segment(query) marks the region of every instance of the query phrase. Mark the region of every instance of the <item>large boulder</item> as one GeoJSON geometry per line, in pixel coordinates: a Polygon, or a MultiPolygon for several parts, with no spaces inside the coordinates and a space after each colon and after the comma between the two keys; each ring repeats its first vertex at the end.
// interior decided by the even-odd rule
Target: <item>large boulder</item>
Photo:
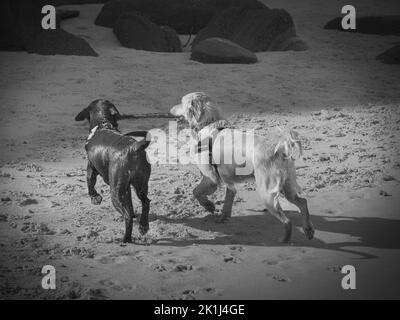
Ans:
{"type": "Polygon", "coordinates": [[[26,46],[26,50],[30,53],[34,53],[44,55],[54,55],[58,54],[63,55],[94,56],[98,56],[98,55],[85,40],[72,34],[67,32],[60,28],[52,30],[43,30],[36,36],[29,41],[26,46]]]}
{"type": "Polygon", "coordinates": [[[338,30],[341,31],[361,33],[367,34],[390,35],[400,35],[400,15],[389,15],[385,16],[376,16],[356,17],[356,29],[342,29],[341,23],[343,17],[339,17],[335,18],[327,23],[324,27],[324,29],[338,30]]]}
{"type": "Polygon", "coordinates": [[[79,10],[57,9],[56,10],[56,23],[59,25],[62,20],[70,19],[73,18],[78,17],[80,13],[79,10]]]}
{"type": "Polygon", "coordinates": [[[96,18],[95,24],[106,27],[113,28],[118,18],[123,14],[130,11],[134,11],[139,12],[145,15],[153,22],[159,25],[165,25],[172,28],[181,34],[195,34],[209,22],[215,14],[226,8],[233,6],[240,6],[251,9],[258,8],[265,8],[265,5],[256,0],[164,0],[113,0],[106,3],[96,18]]]}
{"type": "Polygon", "coordinates": [[[110,28],[114,28],[116,22],[119,17],[125,13],[132,11],[136,11],[134,4],[130,1],[124,0],[113,0],[105,3],[95,20],[95,24],[101,26],[110,28]]]}
{"type": "Polygon", "coordinates": [[[163,31],[164,35],[164,39],[166,40],[167,50],[169,52],[182,52],[182,45],[178,35],[176,31],[173,29],[167,26],[161,26],[161,30],[163,31]]]}
{"type": "Polygon", "coordinates": [[[160,27],[141,14],[132,11],[122,15],[118,18],[114,28],[114,33],[123,46],[140,50],[163,52],[177,52],[181,51],[180,41],[177,35],[173,30],[160,27]]]}
{"type": "Polygon", "coordinates": [[[41,24],[42,17],[41,10],[42,6],[45,5],[45,1],[37,0],[39,1],[23,0],[2,0],[0,3],[0,50],[10,50],[14,51],[19,50],[24,50],[28,41],[42,31],[41,24]]]}
{"type": "Polygon", "coordinates": [[[382,63],[389,64],[400,64],[400,44],[398,44],[384,52],[379,55],[378,55],[376,59],[380,60],[382,63]]]}
{"type": "Polygon", "coordinates": [[[46,54],[57,54],[98,56],[85,40],[75,36],[59,28],[59,20],[72,16],[76,16],[79,12],[58,11],[57,18],[57,29],[53,30],[43,30],[41,26],[41,21],[44,16],[41,12],[42,7],[47,4],[57,4],[56,0],[2,0],[0,3],[0,50],[10,50],[14,51],[25,50],[31,53],[46,54]]]}
{"type": "Polygon", "coordinates": [[[252,52],[226,39],[220,38],[209,38],[202,41],[192,50],[191,59],[194,60],[205,63],[241,63],[245,64],[254,63],[258,61],[257,56],[252,52]]]}
{"type": "Polygon", "coordinates": [[[308,47],[296,35],[294,23],[289,13],[282,9],[270,9],[266,8],[256,9],[249,9],[242,7],[230,7],[214,17],[206,27],[199,32],[192,44],[194,49],[199,42],[212,37],[217,37],[226,38],[251,51],[255,52],[266,51],[304,50],[308,47]]]}

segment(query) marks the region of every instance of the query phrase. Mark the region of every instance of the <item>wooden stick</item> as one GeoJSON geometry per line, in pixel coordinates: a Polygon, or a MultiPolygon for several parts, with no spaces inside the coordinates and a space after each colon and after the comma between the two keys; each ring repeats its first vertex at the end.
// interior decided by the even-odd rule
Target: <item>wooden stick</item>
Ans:
{"type": "Polygon", "coordinates": [[[134,114],[136,115],[126,114],[120,115],[118,118],[118,120],[125,119],[134,119],[153,118],[178,118],[168,113],[145,113],[143,114],[134,114]]]}

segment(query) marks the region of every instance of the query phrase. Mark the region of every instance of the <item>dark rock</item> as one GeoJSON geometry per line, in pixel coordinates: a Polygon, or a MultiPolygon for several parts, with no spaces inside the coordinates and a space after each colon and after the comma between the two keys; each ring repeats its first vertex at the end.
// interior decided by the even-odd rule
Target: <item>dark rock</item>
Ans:
{"type": "Polygon", "coordinates": [[[356,17],[356,29],[352,29],[344,30],[341,25],[342,17],[335,18],[327,23],[324,27],[324,29],[338,30],[341,31],[361,33],[368,34],[391,35],[400,35],[400,15],[389,15],[385,16],[376,16],[356,17]]]}
{"type": "Polygon", "coordinates": [[[78,10],[70,10],[60,9],[56,9],[56,20],[58,24],[61,20],[71,19],[70,18],[78,17],[80,13],[78,10]]]}
{"type": "Polygon", "coordinates": [[[258,60],[256,55],[252,52],[226,39],[218,38],[209,38],[197,44],[196,47],[192,49],[191,59],[194,60],[205,63],[254,63],[258,60]]]}
{"type": "MultiPolygon", "coordinates": [[[[4,0],[0,2],[0,50],[27,50],[28,52],[44,54],[60,54],[97,55],[84,40],[70,34],[58,28],[55,30],[43,30],[41,26],[41,22],[44,15],[41,12],[42,7],[47,4],[58,4],[54,1],[48,1],[40,0],[36,1],[28,0],[4,0]]],[[[70,17],[77,14],[77,11],[61,10],[59,13],[59,19],[63,17],[70,17]]]]}
{"type": "MultiPolygon", "coordinates": [[[[215,37],[229,39],[231,38],[234,30],[243,18],[246,12],[244,9],[237,7],[234,7],[227,9],[222,12],[214,17],[205,28],[200,31],[197,35],[192,44],[192,48],[196,46],[196,44],[206,39],[215,37]]],[[[268,8],[264,10],[269,10],[268,8]]]]}
{"type": "Polygon", "coordinates": [[[398,44],[393,47],[387,50],[376,57],[376,59],[380,60],[382,63],[389,64],[400,64],[400,44],[398,44]]]}
{"type": "Polygon", "coordinates": [[[218,37],[228,39],[253,52],[268,51],[305,50],[307,47],[304,42],[296,36],[295,27],[292,19],[290,15],[287,11],[280,9],[270,9],[266,8],[258,9],[249,9],[241,7],[234,7],[224,10],[213,18],[207,26],[198,33],[193,43],[193,48],[201,41],[211,37],[218,37]]]}
{"type": "Polygon", "coordinates": [[[53,55],[57,54],[66,55],[91,56],[98,56],[98,55],[85,40],[81,38],[69,33],[62,29],[59,28],[54,30],[44,30],[35,37],[30,40],[27,44],[26,48],[29,53],[35,53],[45,55],[53,55]]]}
{"type": "Polygon", "coordinates": [[[163,31],[165,40],[166,40],[168,52],[182,52],[182,45],[180,40],[175,30],[167,26],[161,26],[161,30],[163,31]]]}
{"type": "Polygon", "coordinates": [[[175,32],[169,28],[162,28],[152,22],[144,16],[138,13],[132,11],[120,16],[117,21],[114,28],[114,33],[123,46],[140,50],[163,52],[181,51],[180,41],[175,32]]]}
{"type": "Polygon", "coordinates": [[[132,2],[124,0],[117,0],[115,1],[110,1],[105,4],[98,15],[95,20],[95,24],[104,27],[113,28],[118,18],[123,14],[129,11],[135,10],[135,7],[132,2]]]}
{"type": "Polygon", "coordinates": [[[113,28],[119,16],[130,11],[136,11],[145,15],[153,22],[159,25],[166,25],[172,28],[181,34],[194,34],[207,25],[214,15],[222,10],[232,6],[240,6],[248,8],[262,8],[266,6],[256,0],[167,0],[114,0],[106,3],[95,20],[96,25],[113,28]]]}
{"type": "Polygon", "coordinates": [[[40,0],[36,1],[26,0],[2,0],[0,3],[0,50],[9,50],[13,51],[20,50],[24,50],[28,41],[42,31],[41,22],[43,16],[41,13],[41,9],[43,5],[48,4],[44,1],[40,0]]]}

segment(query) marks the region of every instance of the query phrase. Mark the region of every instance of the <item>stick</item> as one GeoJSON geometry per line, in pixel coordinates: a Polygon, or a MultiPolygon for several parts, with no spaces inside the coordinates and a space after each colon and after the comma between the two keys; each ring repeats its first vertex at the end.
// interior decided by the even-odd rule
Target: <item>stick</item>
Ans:
{"type": "Polygon", "coordinates": [[[178,118],[168,113],[145,113],[143,114],[138,114],[134,115],[126,114],[120,115],[118,118],[118,120],[125,119],[134,119],[153,118],[178,118]]]}

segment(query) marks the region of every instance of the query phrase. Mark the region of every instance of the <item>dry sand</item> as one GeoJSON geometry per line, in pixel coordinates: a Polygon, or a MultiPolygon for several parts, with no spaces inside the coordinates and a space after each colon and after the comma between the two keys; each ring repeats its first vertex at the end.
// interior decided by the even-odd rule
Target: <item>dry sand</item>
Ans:
{"type": "MultiPolygon", "coordinates": [[[[344,1],[311,1],[296,3],[288,1],[267,1],[271,7],[283,7],[293,15],[299,34],[311,48],[303,52],[267,52],[258,54],[260,62],[255,65],[205,65],[189,60],[189,52],[172,54],[137,51],[121,47],[110,30],[92,24],[100,5],[67,6],[81,10],[80,17],[62,22],[66,30],[85,38],[101,56],[94,57],[44,56],[22,53],[0,52],[0,131],[0,247],[0,297],[33,299],[56,298],[189,299],[344,298],[400,298],[399,280],[400,244],[399,186],[400,68],[382,64],[374,58],[399,38],[325,31],[321,27],[339,13],[344,1]],[[233,124],[242,128],[253,128],[265,136],[278,125],[295,128],[304,138],[305,150],[303,158],[297,162],[299,179],[307,198],[316,232],[315,239],[307,241],[301,229],[301,217],[294,207],[283,201],[283,206],[296,227],[290,245],[277,242],[283,231],[278,221],[265,213],[251,182],[240,187],[231,219],[227,224],[219,224],[192,199],[191,191],[199,180],[199,173],[194,166],[154,165],[150,184],[151,212],[150,232],[143,240],[134,228],[135,244],[121,244],[124,224],[109,200],[109,188],[99,178],[98,185],[104,199],[100,206],[92,206],[86,190],[84,141],[88,133],[87,124],[74,122],[74,116],[96,98],[109,98],[123,113],[166,112],[186,93],[199,90],[208,92],[220,105],[233,124]],[[57,272],[57,290],[48,292],[41,288],[41,267],[46,264],[55,265],[57,272]],[[347,264],[354,265],[357,272],[357,290],[342,290],[340,267],[347,264]]],[[[379,6],[380,1],[352,1],[360,14],[392,14],[396,6],[396,1],[386,1],[384,8],[379,6]]],[[[168,126],[164,119],[120,121],[122,132],[168,126]]],[[[214,197],[221,209],[223,190],[219,190],[214,197]]]]}

